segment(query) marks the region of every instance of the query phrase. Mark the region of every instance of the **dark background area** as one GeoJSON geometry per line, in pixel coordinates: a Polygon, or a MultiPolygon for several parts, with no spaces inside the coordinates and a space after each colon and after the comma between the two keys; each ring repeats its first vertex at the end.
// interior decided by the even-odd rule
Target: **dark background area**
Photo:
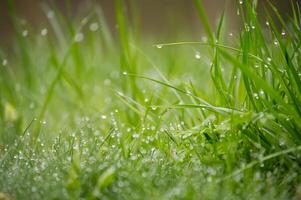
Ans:
{"type": "MultiPolygon", "coordinates": [[[[166,37],[176,34],[177,31],[182,32],[199,33],[202,28],[198,19],[198,15],[194,6],[194,0],[124,0],[128,6],[128,14],[132,14],[133,10],[130,5],[131,3],[135,3],[136,10],[139,14],[142,33],[149,35],[160,35],[166,37]]],[[[34,27],[43,27],[47,21],[45,13],[42,9],[43,5],[49,5],[50,8],[56,8],[62,12],[68,20],[73,20],[77,17],[84,17],[89,9],[95,2],[101,6],[108,23],[111,29],[114,29],[116,23],[115,23],[114,0],[34,0],[13,0],[15,13],[22,18],[24,22],[30,24],[34,27]]],[[[226,15],[228,20],[227,29],[235,29],[238,24],[237,9],[236,0],[203,0],[208,16],[212,25],[216,24],[216,22],[223,8],[226,8],[226,15]]],[[[0,47],[9,46],[11,42],[12,36],[15,30],[8,10],[7,0],[0,0],[0,47]]],[[[287,15],[291,15],[290,2],[289,0],[270,0],[281,12],[284,17],[287,15]]],[[[264,7],[267,2],[266,0],[259,0],[258,12],[260,17],[264,18],[264,7]]],[[[295,1],[299,2],[299,0],[292,0],[295,1]]]]}

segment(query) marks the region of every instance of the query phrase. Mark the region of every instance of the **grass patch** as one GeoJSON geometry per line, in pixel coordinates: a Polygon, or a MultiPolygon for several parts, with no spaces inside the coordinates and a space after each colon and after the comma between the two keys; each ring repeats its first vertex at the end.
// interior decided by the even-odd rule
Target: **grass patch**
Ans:
{"type": "Polygon", "coordinates": [[[68,21],[54,8],[43,7],[50,28],[37,31],[32,27],[20,25],[11,0],[8,5],[16,30],[14,44],[11,51],[0,50],[0,128],[0,198],[15,199],[283,199],[300,198],[301,135],[301,91],[300,50],[301,40],[300,29],[301,13],[298,4],[291,3],[292,16],[286,21],[272,4],[267,6],[266,23],[261,23],[257,16],[257,1],[245,1],[237,4],[243,26],[233,33],[228,34],[223,11],[216,29],[211,27],[201,1],[195,0],[196,8],[207,36],[203,41],[192,41],[154,44],[147,39],[139,40],[139,32],[131,23],[122,0],[116,0],[116,18],[118,34],[114,37],[103,16],[101,8],[93,5],[84,19],[68,21]]]}

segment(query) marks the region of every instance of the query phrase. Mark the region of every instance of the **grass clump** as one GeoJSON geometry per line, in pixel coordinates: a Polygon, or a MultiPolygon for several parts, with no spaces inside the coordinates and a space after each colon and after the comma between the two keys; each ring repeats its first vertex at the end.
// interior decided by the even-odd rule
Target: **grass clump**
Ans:
{"type": "Polygon", "coordinates": [[[135,29],[130,24],[122,1],[116,0],[117,40],[107,25],[100,8],[93,5],[84,19],[74,25],[68,21],[57,11],[44,7],[50,29],[43,28],[40,35],[17,24],[17,17],[12,4],[8,4],[16,26],[15,45],[11,53],[1,50],[0,55],[3,65],[0,69],[0,177],[0,196],[10,199],[254,199],[300,199],[301,104],[300,37],[300,25],[301,15],[298,4],[292,4],[292,16],[286,22],[273,5],[268,5],[266,23],[262,24],[257,17],[257,1],[246,1],[237,4],[243,27],[228,37],[223,12],[214,32],[209,23],[201,0],[195,0],[196,8],[208,40],[198,41],[154,44],[148,40],[139,40],[135,29]]]}

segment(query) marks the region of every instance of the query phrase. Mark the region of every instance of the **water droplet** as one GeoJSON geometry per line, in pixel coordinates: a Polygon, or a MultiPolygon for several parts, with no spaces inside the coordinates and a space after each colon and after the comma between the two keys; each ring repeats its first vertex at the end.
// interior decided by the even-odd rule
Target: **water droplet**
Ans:
{"type": "Polygon", "coordinates": [[[276,46],[278,46],[278,41],[276,39],[274,42],[275,47],[276,46]]]}
{"type": "Polygon", "coordinates": [[[259,99],[259,95],[256,93],[253,94],[253,95],[255,99],[259,99]]]}
{"type": "Polygon", "coordinates": [[[245,29],[248,33],[250,30],[250,28],[248,24],[245,24],[245,29]]]}
{"type": "Polygon", "coordinates": [[[84,37],[83,33],[80,32],[76,34],[74,39],[76,43],[77,42],[81,42],[84,38],[84,37]]]}
{"type": "Polygon", "coordinates": [[[157,106],[151,106],[152,111],[153,110],[156,110],[157,108],[157,106]]]}
{"type": "Polygon", "coordinates": [[[197,51],[195,54],[195,57],[196,59],[200,59],[201,57],[200,52],[197,51]]]}
{"type": "Polygon", "coordinates": [[[281,35],[284,36],[286,35],[286,32],[283,30],[282,29],[281,35]]]}
{"type": "Polygon", "coordinates": [[[6,66],[8,63],[7,59],[3,59],[2,64],[4,66],[6,66]]]}
{"type": "Polygon", "coordinates": [[[45,28],[41,30],[41,34],[42,36],[46,36],[48,34],[48,30],[45,28]]]}
{"type": "Polygon", "coordinates": [[[270,25],[268,21],[266,21],[266,25],[269,26],[270,25]]]}
{"type": "Polygon", "coordinates": [[[144,102],[148,102],[149,100],[150,99],[146,98],[145,97],[144,102]]]}
{"type": "Polygon", "coordinates": [[[267,57],[267,61],[270,63],[272,60],[270,57],[267,57]]]}
{"type": "Polygon", "coordinates": [[[107,116],[105,115],[101,115],[101,119],[107,119],[107,116]]]}
{"type": "Polygon", "coordinates": [[[155,46],[158,48],[159,49],[163,48],[162,47],[162,45],[159,44],[155,46]]]}
{"type": "Polygon", "coordinates": [[[95,23],[91,23],[89,27],[89,28],[91,31],[95,31],[98,30],[99,27],[97,22],[93,22],[95,23]]]}
{"type": "Polygon", "coordinates": [[[243,4],[243,0],[239,0],[239,4],[242,5],[243,4]]]}
{"type": "Polygon", "coordinates": [[[128,74],[125,70],[122,74],[125,76],[129,75],[128,74]]]}
{"type": "Polygon", "coordinates": [[[251,27],[254,31],[255,27],[253,24],[251,27]]]}
{"type": "Polygon", "coordinates": [[[232,37],[233,35],[232,31],[230,34],[229,32],[229,36],[232,37]]]}
{"type": "Polygon", "coordinates": [[[23,37],[27,37],[28,35],[28,30],[23,30],[22,35],[23,37]]]}

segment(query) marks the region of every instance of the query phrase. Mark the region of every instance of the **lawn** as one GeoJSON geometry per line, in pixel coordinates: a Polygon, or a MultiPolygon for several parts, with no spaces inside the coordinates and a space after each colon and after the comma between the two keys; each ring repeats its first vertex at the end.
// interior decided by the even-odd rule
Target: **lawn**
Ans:
{"type": "Polygon", "coordinates": [[[101,8],[95,4],[86,13],[85,17],[69,20],[55,7],[42,7],[50,27],[38,29],[29,24],[23,25],[15,11],[13,1],[8,0],[6,6],[15,25],[10,50],[0,47],[0,200],[25,199],[222,199],[301,199],[301,10],[297,3],[290,2],[291,12],[288,16],[281,14],[273,4],[267,3],[264,18],[257,17],[257,1],[238,1],[236,6],[240,20],[236,31],[228,32],[226,12],[221,12],[217,25],[213,27],[209,20],[201,0],[195,0],[195,10],[198,14],[200,26],[205,33],[197,40],[174,41],[167,43],[157,38],[146,39],[135,24],[140,15],[128,15],[128,5],[121,0],[115,0],[116,34],[110,28],[101,8]]]}

